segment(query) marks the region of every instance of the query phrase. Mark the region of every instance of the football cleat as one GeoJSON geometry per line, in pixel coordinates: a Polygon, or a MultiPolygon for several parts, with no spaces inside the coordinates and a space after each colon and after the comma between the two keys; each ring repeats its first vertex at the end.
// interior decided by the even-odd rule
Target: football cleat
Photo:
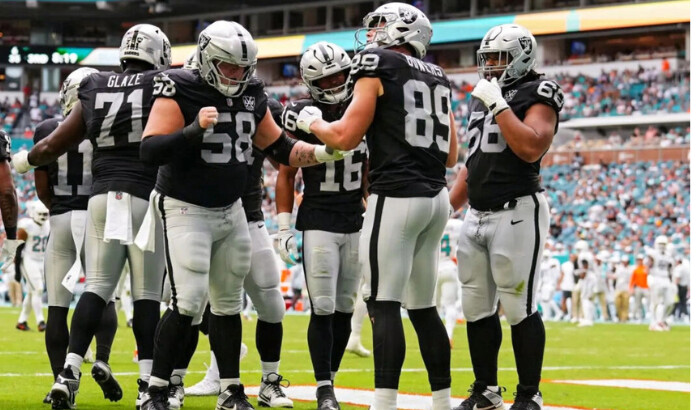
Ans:
{"type": "Polygon", "coordinates": [[[317,403],[317,410],[340,410],[340,407],[335,396],[333,386],[319,386],[316,391],[317,403]]]}
{"type": "Polygon", "coordinates": [[[38,330],[39,332],[43,332],[45,331],[47,326],[45,322],[44,321],[40,321],[38,325],[38,330]]]}
{"type": "Polygon", "coordinates": [[[101,388],[103,392],[104,398],[114,402],[118,401],[122,398],[123,394],[122,390],[119,384],[113,376],[111,369],[107,363],[98,360],[93,365],[91,372],[93,378],[101,388]]]}
{"type": "Polygon", "coordinates": [[[248,401],[248,396],[245,394],[243,385],[239,385],[231,384],[219,396],[217,402],[216,410],[238,410],[255,409],[248,401]]]}
{"type": "Polygon", "coordinates": [[[93,352],[90,346],[88,348],[84,356],[83,361],[85,363],[93,363],[95,360],[93,352]]]}
{"type": "Polygon", "coordinates": [[[289,386],[289,380],[284,380],[282,376],[276,373],[270,373],[268,376],[262,379],[258,395],[258,403],[260,407],[283,408],[293,408],[293,401],[286,396],[282,389],[281,382],[286,382],[285,388],[289,386]]]}
{"type": "Polygon", "coordinates": [[[168,387],[161,387],[149,386],[147,394],[148,398],[145,400],[141,406],[141,410],[169,410],[168,387]]]}
{"type": "Polygon", "coordinates": [[[371,355],[371,351],[370,351],[363,346],[360,338],[355,336],[351,336],[349,340],[345,350],[356,355],[360,357],[368,357],[371,355]]]}
{"type": "Polygon", "coordinates": [[[198,396],[212,396],[221,394],[219,380],[210,378],[208,371],[204,379],[192,386],[185,388],[184,391],[185,395],[198,396]]]}
{"type": "Polygon", "coordinates": [[[470,396],[452,410],[505,410],[505,409],[501,394],[506,389],[499,387],[498,392],[493,392],[484,385],[480,383],[474,383],[469,390],[470,396]]]}
{"type": "Polygon", "coordinates": [[[137,379],[138,388],[137,391],[137,398],[135,404],[137,410],[141,409],[142,405],[149,399],[148,388],[148,382],[144,381],[141,379],[137,379]]]}
{"type": "Polygon", "coordinates": [[[180,377],[180,383],[175,384],[171,383],[168,388],[168,398],[169,408],[172,410],[176,410],[181,408],[184,404],[184,399],[185,395],[184,386],[180,377]]]}
{"type": "Polygon", "coordinates": [[[23,331],[27,331],[31,330],[28,325],[26,321],[25,322],[17,323],[16,325],[16,329],[23,331]]]}
{"type": "Polygon", "coordinates": [[[66,367],[58,376],[49,394],[51,399],[52,410],[75,409],[75,398],[79,389],[79,385],[80,373],[77,378],[75,376],[70,368],[66,367]]]}
{"type": "Polygon", "coordinates": [[[51,404],[52,401],[51,400],[50,392],[48,393],[47,393],[43,400],[43,403],[46,404],[51,404]]]}
{"type": "Polygon", "coordinates": [[[541,410],[543,406],[543,399],[540,391],[533,395],[527,394],[520,392],[515,392],[515,399],[513,405],[509,408],[512,410],[541,410]]]}

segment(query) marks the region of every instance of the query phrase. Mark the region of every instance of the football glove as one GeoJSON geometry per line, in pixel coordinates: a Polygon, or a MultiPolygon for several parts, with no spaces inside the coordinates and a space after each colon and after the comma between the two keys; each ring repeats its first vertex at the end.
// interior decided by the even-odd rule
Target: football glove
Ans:
{"type": "Polygon", "coordinates": [[[282,260],[289,265],[295,265],[297,262],[296,258],[293,256],[296,252],[297,248],[297,244],[293,230],[285,229],[287,230],[280,230],[274,237],[274,244],[282,260]]]}
{"type": "Polygon", "coordinates": [[[494,117],[505,110],[510,108],[509,106],[503,97],[501,89],[496,79],[492,77],[491,81],[484,79],[479,80],[472,92],[472,96],[478,99],[487,107],[494,117]]]}
{"type": "Polygon", "coordinates": [[[322,114],[321,110],[317,107],[313,106],[308,106],[304,108],[299,114],[296,122],[297,128],[307,133],[311,133],[310,128],[313,122],[319,119],[322,119],[322,114]]]}
{"type": "Polygon", "coordinates": [[[325,145],[316,145],[314,149],[314,154],[317,161],[321,163],[337,161],[342,159],[348,155],[352,155],[353,151],[335,150],[325,145]]]}
{"type": "Polygon", "coordinates": [[[5,239],[0,252],[0,260],[3,264],[3,266],[8,266],[13,263],[16,253],[17,248],[24,242],[23,240],[11,239],[5,239]]]}
{"type": "Polygon", "coordinates": [[[15,169],[18,173],[22,174],[26,173],[36,167],[29,163],[28,157],[29,151],[23,150],[13,155],[11,161],[15,169]]]}

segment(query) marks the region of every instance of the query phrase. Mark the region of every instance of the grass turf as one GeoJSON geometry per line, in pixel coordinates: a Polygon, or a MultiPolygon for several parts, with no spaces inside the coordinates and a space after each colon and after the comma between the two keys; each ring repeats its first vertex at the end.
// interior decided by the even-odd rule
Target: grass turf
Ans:
{"type": "MultiPolygon", "coordinates": [[[[601,324],[581,329],[567,323],[547,323],[547,345],[542,376],[544,380],[581,379],[641,379],[690,382],[690,329],[686,326],[675,326],[671,332],[649,332],[646,325],[601,324]]],[[[0,409],[50,409],[40,402],[51,387],[52,379],[44,344],[44,335],[36,331],[36,324],[30,319],[31,332],[23,332],[13,329],[20,309],[0,307],[0,409]]],[[[690,408],[690,395],[686,393],[607,387],[568,385],[543,382],[541,388],[546,404],[599,409],[634,410],[686,409],[690,408]]],[[[85,364],[82,369],[84,375],[77,401],[78,409],[133,409],[136,392],[137,365],[132,362],[134,343],[133,335],[120,316],[120,325],[114,344],[110,363],[114,371],[133,374],[117,376],[124,390],[124,398],[116,404],[102,399],[101,390],[89,375],[91,365],[85,364]]],[[[314,384],[306,338],[307,316],[290,315],[285,318],[281,373],[295,385],[314,384]]],[[[413,329],[406,319],[407,351],[400,387],[401,392],[429,394],[429,387],[413,329]]],[[[455,347],[452,353],[452,396],[467,396],[468,385],[473,381],[464,325],[456,328],[455,347]]],[[[373,385],[372,358],[361,358],[347,354],[336,379],[336,386],[371,389],[373,385]]],[[[510,328],[504,324],[503,343],[499,359],[499,383],[509,389],[504,398],[510,402],[517,383],[517,376],[510,340],[510,328]]],[[[241,364],[243,384],[250,385],[259,383],[259,357],[255,349],[255,319],[244,322],[244,341],[249,347],[248,355],[241,364]]],[[[184,385],[192,385],[202,378],[209,355],[207,338],[201,338],[184,385]]],[[[214,409],[215,397],[186,397],[185,409],[214,409]]],[[[367,321],[362,339],[366,347],[371,348],[371,329],[367,321]]],[[[295,401],[295,409],[315,409],[315,403],[295,401]]],[[[363,408],[344,405],[343,410],[363,408]]]]}

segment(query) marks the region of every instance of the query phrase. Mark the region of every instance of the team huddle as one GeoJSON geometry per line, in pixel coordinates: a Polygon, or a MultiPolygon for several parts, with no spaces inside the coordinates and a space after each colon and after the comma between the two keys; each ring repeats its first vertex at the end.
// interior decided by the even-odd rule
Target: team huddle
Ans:
{"type": "Polygon", "coordinates": [[[257,45],[249,32],[238,23],[218,20],[200,33],[195,52],[182,69],[171,69],[170,41],[158,27],[142,23],[126,31],[120,49],[121,73],[82,68],[71,73],[63,84],[60,97],[65,120],[47,120],[37,128],[34,148],[11,155],[6,134],[0,156],[22,174],[34,169],[38,198],[30,221],[18,224],[10,219],[1,203],[8,238],[3,246],[3,258],[33,260],[33,237],[51,227],[43,265],[18,274],[45,281],[49,297],[46,346],[55,381],[44,401],[56,409],[75,409],[83,361],[94,336],[98,354],[90,372],[108,400],[119,401],[124,394],[107,363],[116,328],[115,294],[125,263],[129,266],[134,309],[133,324],[139,367],[137,410],[179,409],[185,398],[184,379],[201,332],[209,337],[217,383],[189,394],[217,394],[216,410],[253,409],[240,380],[241,318],[245,291],[257,309],[256,346],[261,358],[261,384],[257,400],[260,407],[294,407],[281,386],[280,366],[285,308],[276,258],[296,264],[296,229],[302,233],[301,255],[311,307],[307,341],[317,385],[318,410],[340,410],[334,391],[334,380],[350,338],[353,312],[364,301],[372,323],[375,395],[371,410],[397,410],[397,393],[406,347],[400,309],[404,308],[417,334],[432,393],[433,410],[451,410],[451,347],[460,297],[454,284],[461,281],[461,299],[475,379],[468,398],[455,409],[505,409],[496,364],[502,337],[497,308],[499,300],[511,329],[519,380],[512,410],[540,410],[543,402],[539,387],[546,333],[533,295],[539,287],[540,263],[549,226],[549,209],[539,179],[540,160],[552,143],[564,97],[558,85],[535,72],[537,41],[526,28],[511,23],[490,28],[477,53],[479,80],[469,105],[468,154],[454,187],[448,192],[445,174],[458,160],[457,128],[452,111],[450,82],[440,66],[423,61],[432,36],[431,23],[421,11],[404,3],[388,3],[367,15],[356,35],[356,53],[352,59],[340,46],[322,41],[307,48],[300,61],[300,73],[310,97],[284,106],[267,95],[263,82],[256,77],[257,45]],[[275,197],[280,231],[273,237],[268,234],[262,211],[261,169],[266,158],[278,171],[275,197]],[[69,331],[66,317],[79,271],[85,271],[86,287],[76,306],[69,331]],[[294,178],[302,167],[304,196],[293,225],[294,178]],[[452,211],[470,205],[465,221],[450,218],[452,211]],[[447,320],[444,325],[436,305],[436,287],[447,320]],[[159,309],[162,300],[170,305],[162,316],[159,309]]]}

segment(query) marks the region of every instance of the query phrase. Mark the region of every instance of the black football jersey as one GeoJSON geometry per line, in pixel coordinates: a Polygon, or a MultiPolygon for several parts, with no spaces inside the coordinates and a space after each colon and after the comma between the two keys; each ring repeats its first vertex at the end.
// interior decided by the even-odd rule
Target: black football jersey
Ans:
{"type": "Polygon", "coordinates": [[[86,125],[86,137],[92,142],[93,148],[92,171],[93,178],[92,195],[104,194],[110,191],[121,191],[147,200],[154,186],[157,173],[157,167],[144,164],[140,159],[140,146],[142,134],[152,105],[153,79],[160,71],[146,71],[140,72],[128,71],[123,73],[103,72],[92,74],[82,81],[79,90],[79,96],[82,107],[84,121],[86,125]]]}
{"type": "Polygon", "coordinates": [[[366,136],[369,152],[369,177],[371,193],[393,197],[433,197],[446,186],[445,174],[446,170],[445,164],[449,152],[451,91],[448,79],[440,67],[392,50],[373,48],[357,53],[352,60],[351,78],[354,82],[364,77],[373,77],[381,79],[384,94],[378,98],[374,118],[366,136]]]}
{"type": "MultiPolygon", "coordinates": [[[[37,168],[48,173],[51,195],[50,215],[56,215],[75,210],[86,210],[91,191],[92,179],[91,167],[93,147],[91,141],[86,139],[71,147],[54,162],[37,168]]],[[[42,140],[57,128],[60,123],[57,119],[47,119],[37,125],[33,138],[35,144],[42,140]]]]}
{"type": "Polygon", "coordinates": [[[8,134],[4,131],[0,129],[0,161],[11,161],[11,140],[8,134]]]}
{"type": "MultiPolygon", "coordinates": [[[[264,215],[262,211],[262,200],[263,196],[262,177],[262,168],[265,157],[264,153],[255,147],[253,147],[253,160],[252,164],[249,168],[248,181],[244,195],[242,197],[242,201],[246,216],[247,222],[259,222],[264,221],[264,215]]],[[[283,107],[277,100],[268,97],[267,104],[271,114],[278,126],[282,127],[281,119],[283,107]]]]}
{"type": "MultiPolygon", "coordinates": [[[[367,146],[364,139],[353,153],[340,160],[302,168],[304,187],[303,199],[297,214],[296,225],[297,230],[319,230],[338,233],[352,233],[360,230],[362,223],[362,213],[364,212],[362,183],[367,159],[367,146]]],[[[288,103],[283,114],[283,123],[287,131],[298,139],[313,144],[324,144],[314,135],[296,128],[296,119],[303,108],[312,105],[320,108],[324,120],[331,122],[342,117],[345,106],[316,103],[310,99],[288,103]]]]}
{"type": "MultiPolygon", "coordinates": [[[[466,163],[468,170],[467,176],[469,204],[477,210],[486,210],[496,207],[518,197],[531,194],[541,190],[539,173],[540,169],[540,160],[533,163],[528,163],[519,158],[508,146],[493,116],[478,99],[472,98],[468,104],[468,153],[466,163]]],[[[552,107],[558,115],[562,107],[564,97],[559,85],[553,80],[537,79],[532,81],[525,81],[503,89],[503,95],[514,113],[520,120],[524,120],[527,110],[534,104],[541,103],[552,107]]]]}
{"type": "Polygon", "coordinates": [[[222,207],[231,205],[245,193],[248,180],[248,168],[253,162],[252,139],[259,123],[264,117],[267,111],[267,99],[262,82],[256,78],[252,79],[242,95],[234,98],[226,97],[208,84],[201,78],[199,70],[170,69],[155,78],[154,98],[170,98],[176,101],[183,115],[186,125],[195,121],[201,108],[207,106],[214,106],[219,113],[217,125],[206,130],[201,141],[182,152],[169,163],[160,167],[156,187],[157,191],[170,197],[204,207],[222,207]]]}

